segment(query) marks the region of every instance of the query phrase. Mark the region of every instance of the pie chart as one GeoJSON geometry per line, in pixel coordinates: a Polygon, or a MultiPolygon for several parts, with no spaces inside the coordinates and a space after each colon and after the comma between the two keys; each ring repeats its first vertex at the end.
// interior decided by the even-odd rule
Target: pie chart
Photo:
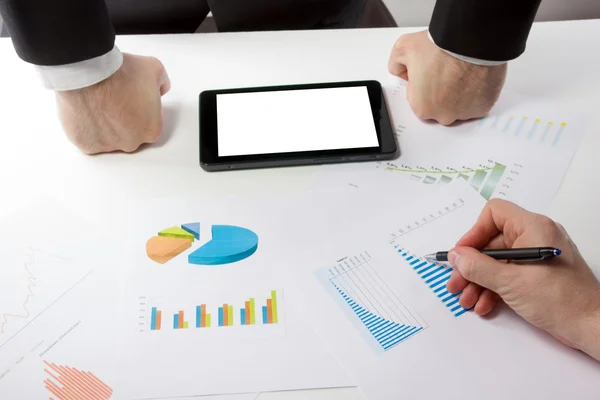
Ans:
{"type": "MultiPolygon", "coordinates": [[[[222,265],[236,262],[246,259],[256,252],[258,245],[258,235],[252,231],[242,227],[227,225],[211,225],[212,238],[192,251],[187,255],[188,263],[196,265],[222,265]]],[[[155,236],[149,239],[146,244],[146,252],[148,257],[157,263],[164,264],[185,252],[196,243],[201,243],[200,230],[200,222],[184,224],[180,226],[173,226],[162,230],[155,236]]]]}

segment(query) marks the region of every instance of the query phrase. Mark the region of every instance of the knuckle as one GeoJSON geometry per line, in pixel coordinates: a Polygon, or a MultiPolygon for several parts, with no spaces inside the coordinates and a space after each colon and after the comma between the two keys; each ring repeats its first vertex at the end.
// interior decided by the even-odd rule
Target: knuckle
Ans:
{"type": "Polygon", "coordinates": [[[399,37],[396,41],[394,45],[394,50],[400,51],[404,50],[407,44],[408,40],[406,35],[399,37]]]}
{"type": "Polygon", "coordinates": [[[547,233],[554,233],[558,231],[558,227],[556,223],[550,218],[546,216],[542,215],[537,215],[535,218],[535,223],[537,227],[547,233]]]}
{"type": "Polygon", "coordinates": [[[444,126],[449,126],[453,124],[456,120],[456,118],[451,116],[441,116],[437,118],[438,123],[444,126]]]}

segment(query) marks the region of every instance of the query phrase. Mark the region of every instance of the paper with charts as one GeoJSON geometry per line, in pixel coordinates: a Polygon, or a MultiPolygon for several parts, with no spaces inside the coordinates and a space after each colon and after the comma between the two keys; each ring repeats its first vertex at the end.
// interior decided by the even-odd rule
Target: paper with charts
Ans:
{"type": "Polygon", "coordinates": [[[347,178],[335,175],[336,171],[341,173],[366,170],[393,175],[422,185],[433,186],[445,185],[457,179],[466,181],[485,199],[500,198],[512,201],[528,209],[538,212],[546,212],[558,190],[587,126],[587,117],[537,99],[527,99],[511,94],[504,93],[490,114],[481,120],[465,122],[448,127],[422,121],[415,117],[406,99],[405,85],[400,85],[385,90],[392,121],[397,131],[400,153],[399,159],[388,162],[344,165],[322,167],[320,179],[328,180],[335,179],[346,184],[347,178]]]}
{"type": "Polygon", "coordinates": [[[309,249],[292,260],[290,280],[297,283],[287,291],[293,299],[304,306],[306,314],[320,335],[367,398],[377,400],[397,398],[479,398],[494,399],[521,398],[525,392],[532,398],[557,398],[569,387],[578,387],[578,394],[599,393],[598,365],[588,357],[564,346],[526,323],[511,311],[503,307],[490,318],[480,318],[459,306],[459,296],[446,291],[446,284],[452,272],[446,265],[426,262],[422,255],[449,248],[471,227],[484,205],[484,199],[466,183],[457,182],[434,191],[420,192],[420,186],[413,186],[415,196],[412,201],[406,198],[407,185],[359,190],[349,187],[336,193],[313,194],[313,203],[306,203],[315,212],[311,220],[324,221],[317,232],[308,223],[296,222],[296,229],[290,240],[311,236],[309,249]],[[532,373],[549,378],[541,386],[537,380],[523,379],[532,373]]]}
{"type": "Polygon", "coordinates": [[[114,270],[109,271],[111,263],[106,261],[112,251],[106,241],[96,235],[88,223],[50,201],[44,200],[25,208],[0,224],[3,228],[0,234],[0,365],[0,399],[25,399],[52,398],[57,400],[82,399],[111,399],[117,382],[114,321],[117,320],[116,303],[118,288],[110,278],[114,270]]]}
{"type": "Polygon", "coordinates": [[[299,389],[350,385],[349,380],[327,348],[297,311],[287,305],[286,289],[274,272],[282,262],[277,249],[281,246],[280,221],[264,217],[278,211],[260,195],[254,200],[250,195],[240,202],[238,197],[217,197],[200,195],[195,197],[178,197],[158,199],[137,207],[131,221],[133,239],[127,246],[132,250],[125,284],[124,329],[124,369],[131,372],[119,387],[124,398],[173,397],[299,389]]]}

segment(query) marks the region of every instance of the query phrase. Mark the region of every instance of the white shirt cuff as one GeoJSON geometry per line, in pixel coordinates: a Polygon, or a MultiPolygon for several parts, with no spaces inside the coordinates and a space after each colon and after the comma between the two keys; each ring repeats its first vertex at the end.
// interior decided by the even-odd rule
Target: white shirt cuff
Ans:
{"type": "Polygon", "coordinates": [[[91,86],[104,80],[111,76],[121,67],[123,60],[123,56],[119,49],[115,46],[111,51],[101,56],[75,63],[57,66],[35,66],[41,77],[43,83],[46,88],[57,91],[64,91],[80,89],[86,87],[91,86]]]}
{"type": "MultiPolygon", "coordinates": [[[[451,52],[442,48],[438,46],[441,49],[448,54],[456,58],[469,63],[484,66],[496,66],[504,64],[509,61],[492,61],[479,59],[461,55],[451,52]]],[[[430,33],[428,32],[429,39],[437,46],[430,33]]]]}

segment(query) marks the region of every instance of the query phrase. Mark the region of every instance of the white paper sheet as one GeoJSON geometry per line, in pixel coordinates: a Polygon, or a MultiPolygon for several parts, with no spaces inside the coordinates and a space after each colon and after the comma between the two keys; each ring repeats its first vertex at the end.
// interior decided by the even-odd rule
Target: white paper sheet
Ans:
{"type": "Polygon", "coordinates": [[[288,304],[287,287],[283,287],[275,271],[286,268],[286,258],[281,257],[277,249],[287,242],[286,235],[288,230],[280,217],[286,203],[269,196],[269,203],[261,196],[254,201],[247,198],[198,196],[194,198],[167,198],[136,205],[131,223],[132,229],[128,248],[131,254],[125,288],[125,307],[123,365],[127,374],[119,386],[125,398],[169,397],[331,387],[353,386],[335,359],[298,310],[288,304]],[[159,264],[149,259],[146,253],[146,241],[162,229],[192,222],[213,226],[218,224],[238,226],[252,230],[259,238],[257,251],[244,260],[224,265],[194,265],[188,263],[188,254],[206,242],[203,237],[188,250],[164,264],[159,264]],[[209,306],[221,302],[234,306],[234,326],[217,327],[217,310],[209,307],[212,317],[211,328],[196,328],[196,315],[186,310],[205,303],[209,306]],[[281,318],[276,326],[265,326],[260,319],[259,310],[271,290],[276,290],[279,297],[278,311],[281,318]],[[147,331],[147,309],[140,315],[140,295],[159,308],[164,307],[166,325],[158,331],[147,331]],[[256,326],[240,326],[240,309],[251,296],[256,296],[256,326]],[[182,308],[189,329],[172,329],[177,306],[182,308]],[[145,322],[146,329],[139,330],[140,316],[145,322]]]}
{"type": "Polygon", "coordinates": [[[119,321],[119,268],[115,265],[114,248],[110,242],[96,234],[93,226],[47,199],[41,199],[2,221],[0,236],[0,319],[3,323],[0,338],[0,399],[38,399],[43,398],[66,399],[63,391],[67,389],[83,398],[93,391],[98,399],[113,398],[118,376],[116,343],[119,321]]]}
{"type": "Polygon", "coordinates": [[[456,298],[445,291],[445,280],[449,275],[437,266],[430,267],[417,260],[425,254],[450,248],[463,233],[470,228],[485,202],[465,183],[458,182],[435,192],[434,196],[421,196],[412,201],[393,202],[405,196],[403,188],[372,190],[347,190],[336,197],[314,195],[314,220],[324,222],[317,231],[302,221],[296,221],[295,238],[311,236],[306,252],[294,259],[290,266],[296,273],[289,275],[288,297],[300,303],[319,334],[369,399],[422,398],[479,399],[534,398],[566,398],[576,387],[578,398],[595,399],[600,392],[600,364],[581,353],[570,349],[528,324],[506,307],[500,307],[491,317],[481,318],[456,306],[456,298]]]}
{"type": "Polygon", "coordinates": [[[505,93],[489,116],[481,120],[461,123],[451,127],[422,121],[415,117],[405,98],[405,87],[401,85],[386,91],[391,117],[397,132],[401,157],[390,162],[355,164],[322,167],[317,185],[330,185],[339,179],[344,186],[349,179],[337,175],[345,172],[349,176],[362,171],[374,170],[375,174],[367,180],[377,180],[377,174],[388,174],[423,185],[438,186],[460,179],[467,181],[486,199],[501,198],[512,201],[532,211],[541,212],[547,211],[563,179],[587,126],[587,118],[538,99],[532,100],[505,93]]]}

